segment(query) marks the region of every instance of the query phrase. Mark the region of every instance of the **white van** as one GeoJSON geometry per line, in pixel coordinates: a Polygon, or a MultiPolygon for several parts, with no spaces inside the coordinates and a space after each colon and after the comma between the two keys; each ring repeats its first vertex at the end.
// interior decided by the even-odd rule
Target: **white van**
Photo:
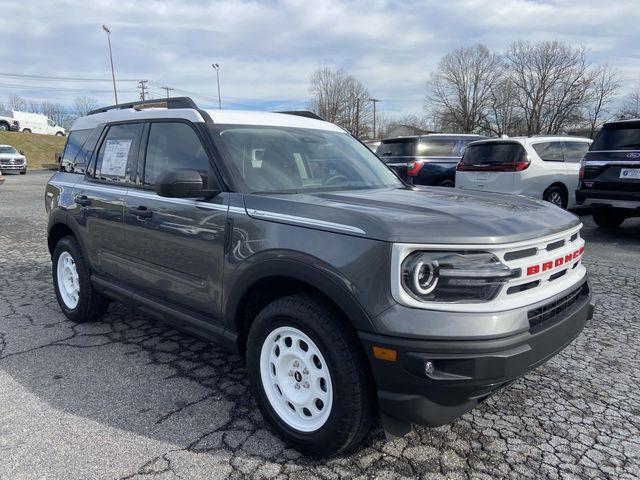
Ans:
{"type": "Polygon", "coordinates": [[[45,115],[43,114],[17,111],[13,110],[13,118],[19,122],[21,132],[42,134],[64,136],[66,133],[65,129],[59,126],[45,115]]]}
{"type": "Polygon", "coordinates": [[[577,207],[574,191],[578,188],[580,164],[592,142],[591,138],[560,136],[534,136],[491,139],[470,143],[457,167],[455,182],[456,188],[522,195],[545,200],[565,209],[577,207]]]}

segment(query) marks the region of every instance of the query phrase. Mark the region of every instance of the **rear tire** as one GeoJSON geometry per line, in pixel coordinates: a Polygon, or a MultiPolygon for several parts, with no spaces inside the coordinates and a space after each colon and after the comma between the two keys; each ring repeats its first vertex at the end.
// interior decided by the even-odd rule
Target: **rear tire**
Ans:
{"type": "Polygon", "coordinates": [[[567,209],[567,195],[565,191],[561,187],[557,186],[551,186],[544,192],[543,196],[543,200],[553,204],[563,209],[567,209]]]}
{"type": "Polygon", "coordinates": [[[31,133],[31,130],[27,128],[26,128],[22,130],[22,133],[31,133]]]}
{"type": "Polygon", "coordinates": [[[610,209],[594,208],[592,212],[593,219],[595,224],[599,227],[608,229],[617,228],[622,225],[626,218],[614,209],[610,209]]]}
{"type": "Polygon", "coordinates": [[[65,135],[61,132],[57,132],[56,131],[55,136],[63,136],[65,135]]]}
{"type": "Polygon", "coordinates": [[[100,318],[106,311],[109,304],[108,300],[97,293],[91,284],[89,268],[76,239],[70,235],[59,240],[55,247],[53,255],[53,267],[52,271],[54,288],[58,302],[63,312],[68,319],[74,322],[79,323],[94,321],[100,318]]]}
{"type": "Polygon", "coordinates": [[[0,123],[0,131],[10,131],[10,126],[6,123],[2,122],[4,123],[0,123]]]}
{"type": "Polygon", "coordinates": [[[448,179],[443,181],[438,185],[441,187],[455,188],[455,182],[452,180],[448,179]]]}
{"type": "Polygon", "coordinates": [[[278,435],[288,444],[308,456],[323,457],[334,455],[357,446],[374,424],[376,407],[375,392],[367,361],[354,335],[334,307],[317,295],[299,294],[275,300],[258,314],[249,332],[247,348],[247,362],[253,394],[264,417],[278,435]]]}

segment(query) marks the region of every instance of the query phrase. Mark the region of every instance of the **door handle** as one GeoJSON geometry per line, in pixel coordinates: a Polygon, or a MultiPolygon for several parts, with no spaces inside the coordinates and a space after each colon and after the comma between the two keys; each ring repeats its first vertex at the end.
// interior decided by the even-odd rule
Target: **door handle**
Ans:
{"type": "Polygon", "coordinates": [[[76,195],[74,198],[75,203],[76,203],[82,206],[87,206],[91,205],[91,199],[90,199],[85,195],[76,195]]]}
{"type": "Polygon", "coordinates": [[[141,218],[148,218],[152,217],[153,213],[152,210],[149,209],[145,206],[140,205],[142,206],[132,207],[127,210],[131,214],[141,218]]]}

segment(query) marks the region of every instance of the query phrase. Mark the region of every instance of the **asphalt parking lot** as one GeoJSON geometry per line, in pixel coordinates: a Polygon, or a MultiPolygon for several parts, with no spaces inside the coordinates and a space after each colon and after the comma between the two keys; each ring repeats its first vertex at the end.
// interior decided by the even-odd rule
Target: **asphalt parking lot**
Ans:
{"type": "Polygon", "coordinates": [[[239,358],[114,303],[100,323],[76,325],[66,320],[57,306],[51,282],[43,191],[50,172],[30,172],[27,176],[10,175],[0,189],[0,465],[0,479],[44,478],[77,479],[117,478],[164,479],[257,477],[261,478],[607,478],[638,479],[640,473],[640,220],[628,221],[621,230],[606,232],[596,228],[587,214],[582,216],[587,244],[586,260],[597,296],[596,314],[581,336],[561,354],[450,425],[434,429],[417,427],[406,437],[387,443],[380,429],[373,432],[359,451],[327,461],[312,461],[289,449],[268,431],[250,396],[245,369],[239,358]]]}

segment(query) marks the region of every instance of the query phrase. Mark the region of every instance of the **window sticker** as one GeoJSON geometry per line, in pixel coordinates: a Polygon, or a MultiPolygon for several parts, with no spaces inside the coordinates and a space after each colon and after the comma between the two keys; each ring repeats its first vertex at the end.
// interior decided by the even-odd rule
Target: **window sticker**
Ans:
{"type": "Polygon", "coordinates": [[[101,166],[101,174],[120,177],[125,175],[128,157],[132,142],[132,139],[122,140],[107,139],[101,166]]]}

